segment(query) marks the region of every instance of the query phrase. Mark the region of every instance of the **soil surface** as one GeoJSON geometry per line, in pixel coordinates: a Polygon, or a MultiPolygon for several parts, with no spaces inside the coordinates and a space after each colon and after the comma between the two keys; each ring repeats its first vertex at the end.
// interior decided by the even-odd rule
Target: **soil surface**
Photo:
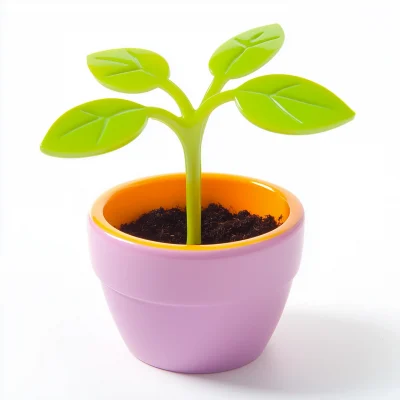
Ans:
{"type": "MultiPolygon", "coordinates": [[[[217,244],[238,241],[254,237],[271,231],[277,228],[282,222],[282,215],[277,219],[270,215],[262,216],[252,214],[245,209],[237,213],[233,213],[219,204],[212,203],[202,210],[202,244],[217,244]]],[[[160,242],[176,244],[186,244],[186,213],[185,209],[177,208],[168,209],[160,208],[151,211],[142,215],[135,221],[121,225],[120,230],[128,234],[149,240],[160,242]]]]}

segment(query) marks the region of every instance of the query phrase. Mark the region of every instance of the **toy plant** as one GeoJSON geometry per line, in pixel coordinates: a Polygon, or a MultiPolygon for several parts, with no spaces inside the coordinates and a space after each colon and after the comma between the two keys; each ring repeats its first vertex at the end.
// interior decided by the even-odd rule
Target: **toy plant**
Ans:
{"type": "Polygon", "coordinates": [[[162,122],[176,134],[182,145],[185,157],[186,179],[187,244],[201,244],[201,144],[207,121],[212,111],[224,103],[234,100],[244,117],[261,128],[277,133],[293,135],[313,134],[331,129],[350,121],[354,116],[354,112],[332,92],[313,82],[296,76],[276,74],[257,77],[232,90],[221,91],[229,80],[243,77],[257,70],[274,57],[284,42],[284,33],[278,23],[253,29],[237,35],[220,46],[210,58],[209,67],[214,78],[199,107],[195,109],[183,91],[169,79],[170,72],[168,64],[162,56],[148,50],[133,48],[114,49],[91,54],[87,58],[89,69],[98,81],[107,88],[123,93],[142,93],[158,88],[167,92],[176,102],[180,109],[181,117],[161,108],[144,106],[124,99],[109,98],[92,101],[69,110],[55,122],[42,142],[41,149],[44,153],[59,157],[84,157],[97,155],[115,150],[129,143],[141,134],[149,117],[162,122]]]}

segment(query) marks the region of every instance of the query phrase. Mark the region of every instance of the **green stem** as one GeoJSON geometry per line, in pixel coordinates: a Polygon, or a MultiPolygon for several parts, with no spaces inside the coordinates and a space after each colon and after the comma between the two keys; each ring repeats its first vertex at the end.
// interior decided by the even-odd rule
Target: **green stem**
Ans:
{"type": "Polygon", "coordinates": [[[147,114],[149,118],[152,118],[156,120],[165,124],[166,125],[176,133],[178,134],[178,132],[182,130],[182,118],[180,118],[168,111],[157,107],[146,107],[147,114]]]}
{"type": "MultiPolygon", "coordinates": [[[[178,117],[170,112],[156,107],[146,107],[148,117],[152,118],[164,123],[173,130],[178,137],[182,145],[185,157],[186,177],[186,204],[187,226],[187,245],[201,245],[201,145],[204,132],[207,121],[210,114],[215,108],[224,103],[233,100],[235,91],[231,90],[213,95],[203,102],[197,111],[192,111],[188,114],[178,117]]],[[[214,90],[217,90],[216,85],[214,90]]]]}
{"type": "Polygon", "coordinates": [[[202,104],[209,98],[220,92],[223,88],[227,81],[224,77],[214,77],[214,78],[211,84],[207,90],[205,94],[201,103],[202,104]]]}
{"type": "Polygon", "coordinates": [[[183,117],[190,115],[194,113],[194,109],[190,101],[186,95],[175,83],[170,80],[167,80],[160,83],[160,88],[170,95],[174,99],[178,106],[180,110],[183,117]]]}
{"type": "Polygon", "coordinates": [[[182,145],[185,157],[186,177],[186,204],[187,226],[187,245],[197,245],[201,244],[201,144],[207,119],[201,120],[196,118],[190,123],[184,118],[180,118],[176,116],[168,111],[155,107],[147,107],[147,116],[163,123],[172,129],[178,137],[182,145]]]}
{"type": "Polygon", "coordinates": [[[186,176],[186,204],[187,226],[187,245],[197,245],[201,244],[201,144],[205,126],[205,123],[190,128],[185,133],[185,135],[180,137],[185,156],[186,176]]]}
{"type": "Polygon", "coordinates": [[[223,92],[212,96],[202,103],[198,110],[196,112],[196,118],[200,120],[208,119],[208,117],[214,109],[227,102],[234,100],[235,90],[230,90],[223,92]]]}

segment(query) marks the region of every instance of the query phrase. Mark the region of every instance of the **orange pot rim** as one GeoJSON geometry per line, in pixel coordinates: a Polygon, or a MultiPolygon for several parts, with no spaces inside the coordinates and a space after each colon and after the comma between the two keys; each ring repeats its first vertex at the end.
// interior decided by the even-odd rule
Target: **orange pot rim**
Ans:
{"type": "Polygon", "coordinates": [[[110,189],[97,198],[90,211],[90,217],[97,227],[112,236],[123,241],[150,248],[179,251],[210,251],[232,249],[251,245],[267,241],[271,239],[286,233],[294,228],[304,218],[304,211],[299,199],[290,192],[276,185],[263,180],[237,175],[217,173],[202,173],[203,177],[220,179],[225,178],[229,180],[241,181],[261,186],[278,194],[287,204],[289,208],[289,215],[286,220],[276,229],[267,233],[248,239],[234,242],[210,245],[183,245],[158,242],[144,239],[124,233],[110,224],[106,219],[103,212],[105,206],[114,194],[129,187],[146,182],[156,181],[162,179],[172,179],[185,177],[185,173],[176,173],[174,174],[166,174],[142,178],[118,185],[110,189]]]}

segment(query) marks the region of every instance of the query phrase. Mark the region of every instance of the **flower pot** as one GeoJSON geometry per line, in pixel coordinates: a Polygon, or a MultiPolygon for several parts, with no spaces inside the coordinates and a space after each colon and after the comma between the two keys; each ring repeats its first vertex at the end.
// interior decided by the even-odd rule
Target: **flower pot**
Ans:
{"type": "Polygon", "coordinates": [[[185,174],[176,174],[147,178],[120,185],[103,194],[94,204],[89,219],[89,241],[93,267],[102,284],[108,305],[121,335],[129,349],[137,358],[150,365],[170,371],[189,373],[212,373],[238,368],[254,360],[261,354],[274,331],[281,316],[295,275],[299,267],[302,249],[304,212],[299,200],[288,191],[263,181],[230,175],[205,173],[202,179],[202,206],[214,201],[237,211],[244,209],[260,215],[272,214],[276,217],[282,216],[283,224],[269,233],[243,241],[214,245],[193,246],[177,245],[149,241],[128,235],[118,230],[121,223],[130,222],[143,213],[162,206],[166,208],[185,205],[185,174]]]}

